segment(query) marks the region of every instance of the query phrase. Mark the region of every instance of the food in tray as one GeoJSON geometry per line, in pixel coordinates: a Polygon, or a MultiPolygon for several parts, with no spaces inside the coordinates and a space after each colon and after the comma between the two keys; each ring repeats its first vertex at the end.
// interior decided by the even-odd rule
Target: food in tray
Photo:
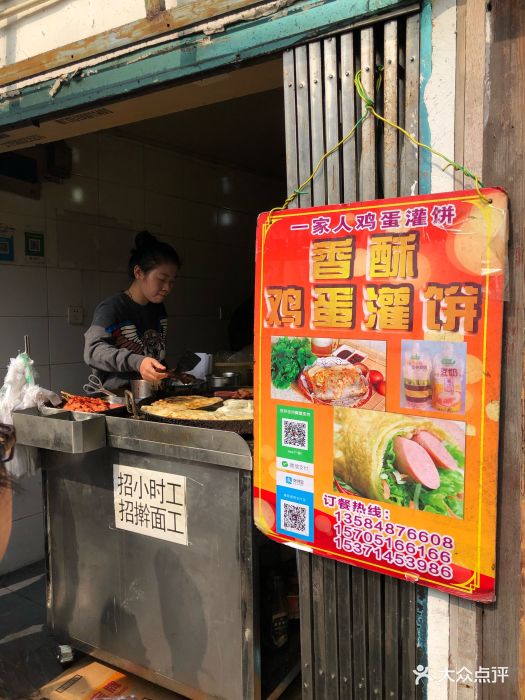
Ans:
{"type": "Polygon", "coordinates": [[[179,385],[186,386],[196,383],[200,383],[202,381],[197,379],[194,375],[188,373],[180,372],[177,370],[169,370],[168,373],[168,377],[172,380],[173,384],[179,385]]]}
{"type": "Polygon", "coordinates": [[[349,410],[337,407],[334,413],[334,477],[338,490],[355,493],[364,497],[418,510],[462,518],[463,514],[465,447],[465,437],[460,424],[405,415],[349,410]]]}
{"type": "Polygon", "coordinates": [[[226,400],[220,408],[213,412],[214,418],[221,420],[253,420],[254,411],[253,400],[249,399],[229,399],[231,400],[226,400]]]}
{"type": "Polygon", "coordinates": [[[91,397],[66,394],[63,395],[67,402],[61,407],[65,410],[89,413],[98,413],[107,411],[112,407],[109,403],[103,399],[91,397]]]}
{"type": "Polygon", "coordinates": [[[299,378],[300,386],[314,403],[325,403],[336,405],[354,406],[366,399],[370,393],[370,385],[367,377],[361,368],[352,365],[338,357],[329,357],[327,358],[320,358],[312,365],[304,369],[299,378]]]}
{"type": "MultiPolygon", "coordinates": [[[[203,410],[197,407],[192,409],[175,403],[168,404],[166,400],[158,401],[148,406],[145,406],[141,409],[146,413],[152,415],[175,420],[194,421],[226,421],[230,420],[234,421],[253,420],[253,400],[231,399],[219,402],[217,410],[203,410]]],[[[192,397],[195,398],[206,398],[204,397],[192,397]]]]}

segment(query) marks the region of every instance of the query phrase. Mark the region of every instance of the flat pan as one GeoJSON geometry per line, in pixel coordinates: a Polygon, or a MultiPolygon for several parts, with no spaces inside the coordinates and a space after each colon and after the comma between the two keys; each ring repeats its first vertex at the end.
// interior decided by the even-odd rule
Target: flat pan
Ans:
{"type": "Polygon", "coordinates": [[[253,434],[253,420],[195,420],[175,419],[152,415],[141,409],[155,401],[151,397],[139,403],[138,407],[141,415],[144,419],[155,422],[159,422],[167,424],[171,424],[210,429],[225,430],[244,435],[249,435],[253,434]]]}
{"type": "Polygon", "coordinates": [[[141,414],[146,420],[170,424],[182,425],[192,427],[229,431],[244,435],[249,435],[253,434],[253,420],[194,420],[172,419],[154,415],[141,411],[141,414]]]}

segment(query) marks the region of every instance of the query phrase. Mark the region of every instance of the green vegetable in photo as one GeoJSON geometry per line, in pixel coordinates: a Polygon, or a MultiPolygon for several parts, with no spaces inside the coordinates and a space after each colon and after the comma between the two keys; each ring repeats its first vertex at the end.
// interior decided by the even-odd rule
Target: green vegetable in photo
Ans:
{"type": "Polygon", "coordinates": [[[465,460],[463,451],[456,445],[447,442],[443,445],[456,461],[462,471],[456,471],[439,468],[440,482],[439,488],[431,490],[406,478],[403,483],[398,483],[394,475],[396,471],[395,458],[393,439],[388,442],[384,455],[382,473],[388,485],[389,496],[388,501],[408,508],[412,502],[414,509],[433,513],[463,517],[464,464],[465,460]]]}
{"type": "Polygon", "coordinates": [[[272,384],[279,389],[288,389],[297,378],[302,370],[306,367],[314,363],[316,356],[312,353],[310,340],[307,338],[293,338],[281,337],[272,345],[271,364],[272,384]]]}

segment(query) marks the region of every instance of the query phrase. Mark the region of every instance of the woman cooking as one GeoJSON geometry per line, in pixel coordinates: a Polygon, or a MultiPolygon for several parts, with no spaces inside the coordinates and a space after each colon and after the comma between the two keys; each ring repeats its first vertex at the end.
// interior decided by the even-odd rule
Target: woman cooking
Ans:
{"type": "Polygon", "coordinates": [[[114,391],[128,387],[131,380],[141,377],[150,382],[160,381],[167,376],[164,360],[166,355],[167,313],[163,302],[171,291],[180,266],[179,256],[172,246],[157,239],[148,232],[142,232],[137,235],[128,265],[128,270],[131,281],[129,288],[105,300],[96,308],[92,324],[85,334],[84,360],[100,379],[105,388],[114,391]]]}

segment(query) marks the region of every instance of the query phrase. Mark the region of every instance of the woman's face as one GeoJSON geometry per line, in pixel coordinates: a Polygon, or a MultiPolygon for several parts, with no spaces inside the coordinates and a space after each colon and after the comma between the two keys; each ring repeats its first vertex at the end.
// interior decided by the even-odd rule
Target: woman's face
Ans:
{"type": "Polygon", "coordinates": [[[144,274],[138,265],[135,269],[135,278],[140,286],[140,290],[144,296],[149,302],[156,303],[163,303],[172,289],[178,270],[176,265],[169,263],[164,263],[144,274]]]}

